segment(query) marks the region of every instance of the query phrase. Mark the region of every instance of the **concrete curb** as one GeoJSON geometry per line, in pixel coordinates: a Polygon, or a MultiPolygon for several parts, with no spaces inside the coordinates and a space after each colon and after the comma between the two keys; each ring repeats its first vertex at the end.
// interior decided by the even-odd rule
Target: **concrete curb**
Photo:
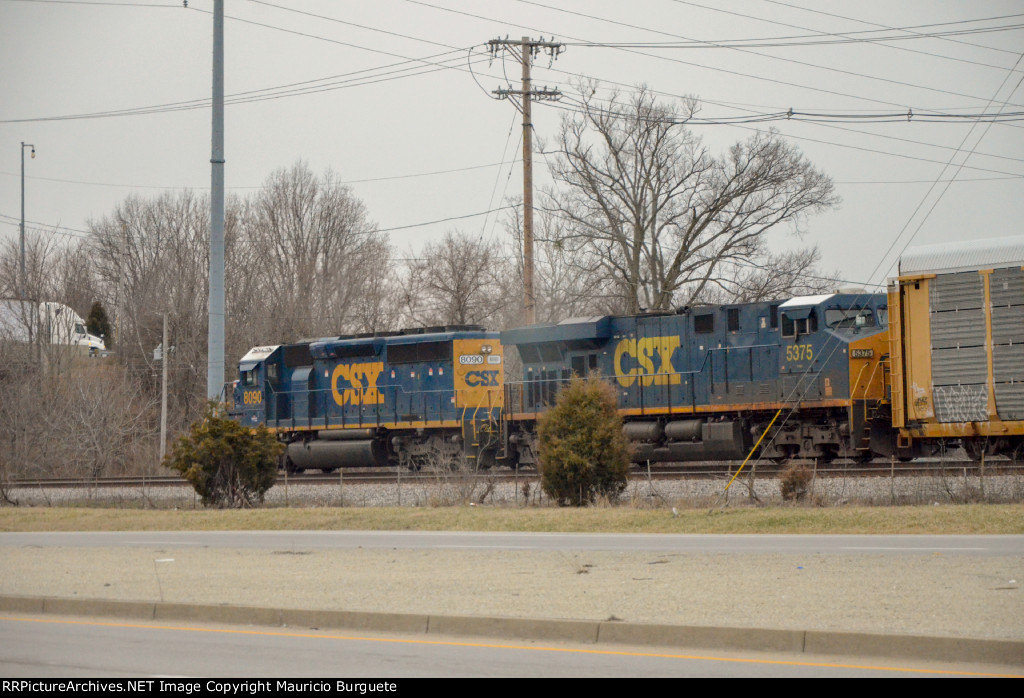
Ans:
{"type": "Polygon", "coordinates": [[[591,644],[608,644],[751,651],[761,651],[979,663],[1024,666],[1024,641],[800,630],[661,625],[608,621],[560,620],[289,609],[95,599],[10,596],[0,596],[0,612],[42,614],[77,615],[162,621],[191,621],[273,627],[359,630],[364,631],[478,637],[512,640],[557,641],[591,644]]]}

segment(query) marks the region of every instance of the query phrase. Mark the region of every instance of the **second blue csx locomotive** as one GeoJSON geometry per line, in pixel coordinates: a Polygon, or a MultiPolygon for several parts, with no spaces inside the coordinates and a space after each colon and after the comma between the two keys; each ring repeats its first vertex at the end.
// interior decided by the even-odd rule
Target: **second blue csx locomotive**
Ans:
{"type": "Polygon", "coordinates": [[[265,424],[287,443],[287,466],[296,469],[403,464],[414,467],[438,457],[464,456],[481,464],[530,465],[536,464],[536,420],[570,376],[598,372],[616,387],[627,436],[634,442],[634,460],[651,462],[742,459],[779,409],[786,411],[762,446],[762,456],[775,459],[795,457],[868,459],[875,454],[906,455],[892,439],[886,398],[887,298],[884,294],[839,293],[794,298],[784,302],[742,304],[686,309],[671,313],[597,317],[491,333],[475,327],[443,328],[322,339],[253,349],[242,360],[234,394],[235,414],[248,425],[265,424]],[[515,346],[522,361],[523,381],[505,381],[503,347],[515,346]]]}
{"type": "Polygon", "coordinates": [[[524,366],[524,382],[508,385],[504,402],[513,460],[523,464],[536,462],[533,423],[570,375],[598,371],[615,386],[626,435],[634,443],[634,461],[668,462],[743,459],[780,409],[784,411],[760,449],[765,458],[867,459],[890,448],[885,408],[887,299],[884,294],[839,293],[792,298],[786,302],[742,304],[685,309],[669,313],[568,320],[556,325],[522,328],[501,333],[503,344],[517,346],[524,366]]]}

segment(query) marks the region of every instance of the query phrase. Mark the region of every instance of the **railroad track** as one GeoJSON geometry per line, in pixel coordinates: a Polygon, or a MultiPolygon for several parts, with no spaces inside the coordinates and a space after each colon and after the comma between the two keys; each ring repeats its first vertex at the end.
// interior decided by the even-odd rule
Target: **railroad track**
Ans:
{"type": "MultiPolygon", "coordinates": [[[[516,473],[506,469],[498,469],[478,473],[456,471],[440,472],[424,470],[413,472],[391,468],[349,469],[332,473],[278,474],[277,484],[312,485],[411,483],[425,484],[474,478],[490,482],[509,482],[521,478],[537,477],[536,470],[524,469],[516,473]]],[[[979,463],[967,460],[932,461],[924,459],[907,463],[878,462],[867,464],[833,462],[828,464],[801,463],[819,477],[828,478],[839,477],[938,476],[944,473],[949,476],[978,475],[980,471],[979,463]]],[[[44,478],[11,480],[5,484],[12,489],[44,488],[135,488],[189,486],[188,482],[176,475],[126,476],[91,478],[44,478]]],[[[722,478],[733,476],[741,463],[732,463],[659,466],[651,465],[649,472],[650,478],[661,480],[722,478]]],[[[985,475],[1024,474],[1024,462],[1012,462],[1008,460],[991,460],[986,462],[985,475]]],[[[789,466],[762,462],[756,465],[755,476],[760,477],[775,477],[789,466]]],[[[644,465],[631,469],[631,479],[646,479],[649,471],[644,465]]],[[[749,464],[740,477],[746,477],[750,469],[749,464]]]]}

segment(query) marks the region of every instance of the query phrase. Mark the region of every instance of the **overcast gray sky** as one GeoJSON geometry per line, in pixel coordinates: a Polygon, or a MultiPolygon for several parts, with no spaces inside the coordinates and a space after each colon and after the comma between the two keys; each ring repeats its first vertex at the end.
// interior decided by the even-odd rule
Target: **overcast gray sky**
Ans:
{"type": "MultiPolygon", "coordinates": [[[[626,90],[642,81],[666,99],[692,94],[702,100],[701,124],[692,126],[718,154],[760,128],[775,127],[836,181],[842,207],[808,220],[802,242],[783,230],[772,237],[779,248],[819,243],[825,270],[838,270],[849,284],[883,283],[903,245],[1020,234],[1024,202],[1024,120],[989,124],[971,115],[1024,113],[1024,4],[1019,0],[944,2],[918,0],[842,2],[802,0],[637,0],[629,3],[604,0],[276,0],[226,0],[226,181],[230,192],[253,192],[272,170],[304,160],[318,173],[329,167],[365,202],[372,217],[402,252],[453,229],[499,236],[499,213],[484,215],[521,191],[519,114],[509,102],[494,100],[491,90],[518,85],[520,68],[509,55],[488,61],[485,42],[496,37],[553,37],[567,45],[557,60],[536,59],[534,85],[561,89],[566,99],[534,108],[535,131],[549,138],[576,101],[574,81],[583,75],[626,90]],[[819,122],[799,118],[758,123],[721,123],[789,110],[826,115],[819,122]],[[865,115],[901,115],[881,124],[865,115]],[[948,115],[929,124],[930,111],[948,115]]],[[[16,237],[20,207],[20,141],[36,144],[37,159],[26,159],[26,220],[71,239],[130,194],[153,196],[168,188],[209,188],[212,0],[166,1],[0,0],[0,237],[16,237]]],[[[537,187],[550,182],[542,156],[534,167],[537,187]]]]}

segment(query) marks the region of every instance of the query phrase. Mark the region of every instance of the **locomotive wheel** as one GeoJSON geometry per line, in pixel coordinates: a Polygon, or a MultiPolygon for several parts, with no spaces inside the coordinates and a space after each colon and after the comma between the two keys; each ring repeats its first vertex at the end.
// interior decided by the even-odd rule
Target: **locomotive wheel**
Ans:
{"type": "Polygon", "coordinates": [[[799,450],[799,446],[792,444],[787,444],[777,448],[786,454],[782,456],[776,456],[767,458],[769,461],[777,465],[785,465],[790,463],[798,458],[799,450]]]}
{"type": "Polygon", "coordinates": [[[822,455],[817,458],[817,462],[820,464],[829,464],[833,462],[837,457],[835,450],[831,448],[824,448],[822,455]]]}

